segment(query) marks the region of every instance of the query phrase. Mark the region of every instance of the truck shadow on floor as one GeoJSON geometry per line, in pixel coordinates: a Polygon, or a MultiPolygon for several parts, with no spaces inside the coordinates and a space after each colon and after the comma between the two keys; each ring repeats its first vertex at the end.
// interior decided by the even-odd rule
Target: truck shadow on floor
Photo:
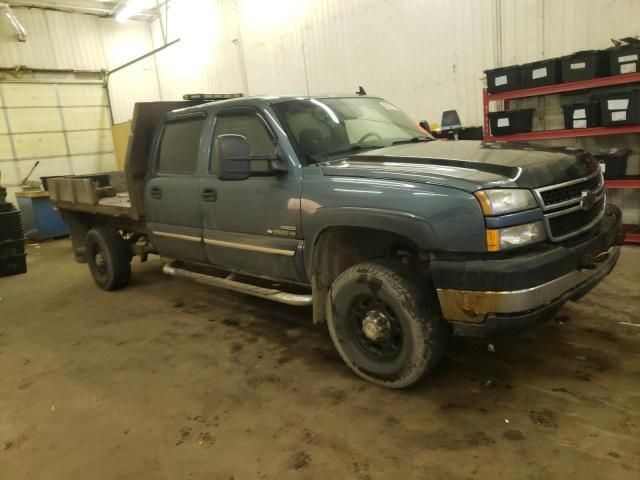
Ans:
{"type": "MultiPolygon", "coordinates": [[[[452,383],[506,395],[523,378],[530,384],[540,381],[553,384],[552,388],[570,390],[564,384],[585,383],[618,368],[625,352],[637,352],[640,346],[639,338],[623,338],[601,326],[593,326],[601,319],[596,307],[589,307],[589,315],[585,315],[566,305],[559,314],[545,324],[516,336],[502,336],[488,339],[451,337],[446,357],[428,377],[406,392],[421,393],[452,389],[452,383]]],[[[171,298],[162,297],[177,311],[195,317],[229,344],[230,353],[234,354],[259,343],[264,347],[263,355],[272,356],[276,368],[296,360],[303,361],[313,373],[340,377],[351,376],[353,382],[362,382],[346,368],[333,346],[325,326],[313,325],[311,309],[285,305],[233,292],[195,284],[184,280],[167,278],[155,268],[144,267],[131,286],[154,296],[165,295],[166,288],[157,288],[160,283],[171,282],[171,298]]]]}

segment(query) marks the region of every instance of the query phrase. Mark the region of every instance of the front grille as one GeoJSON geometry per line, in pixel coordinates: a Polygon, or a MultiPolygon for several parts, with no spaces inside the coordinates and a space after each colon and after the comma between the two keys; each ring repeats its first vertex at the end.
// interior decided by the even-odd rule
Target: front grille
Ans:
{"type": "Polygon", "coordinates": [[[590,224],[599,217],[604,207],[605,197],[595,203],[592,207],[587,210],[578,210],[562,215],[550,218],[548,220],[550,231],[553,238],[561,238],[571,234],[590,224]]]}
{"type": "Polygon", "coordinates": [[[604,183],[602,174],[599,172],[591,176],[577,181],[537,189],[536,193],[543,207],[545,226],[548,238],[557,242],[570,238],[581,233],[597,223],[604,211],[605,197],[603,189],[604,183]]]}
{"type": "Polygon", "coordinates": [[[582,191],[589,191],[596,190],[601,186],[602,182],[601,175],[596,175],[581,182],[580,182],[565,186],[540,192],[540,195],[545,205],[548,206],[574,199],[580,199],[582,191]]]}

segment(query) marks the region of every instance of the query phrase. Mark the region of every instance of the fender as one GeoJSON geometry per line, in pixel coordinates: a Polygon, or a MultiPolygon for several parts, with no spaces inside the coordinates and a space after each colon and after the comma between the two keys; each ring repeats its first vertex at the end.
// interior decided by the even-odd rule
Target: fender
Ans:
{"type": "Polygon", "coordinates": [[[303,226],[304,235],[306,240],[304,251],[305,265],[308,275],[312,272],[313,251],[321,234],[330,227],[358,227],[393,233],[403,236],[411,240],[421,249],[430,251],[439,250],[441,244],[436,233],[427,220],[410,213],[363,207],[321,207],[311,215],[303,226]]]}

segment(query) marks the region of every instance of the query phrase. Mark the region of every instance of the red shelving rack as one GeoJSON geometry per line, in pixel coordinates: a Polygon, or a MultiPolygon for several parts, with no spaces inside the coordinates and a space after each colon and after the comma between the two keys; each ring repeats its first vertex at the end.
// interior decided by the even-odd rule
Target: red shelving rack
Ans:
{"type": "Polygon", "coordinates": [[[575,138],[591,136],[610,135],[630,133],[640,133],[640,125],[617,127],[597,127],[585,129],[568,129],[544,131],[537,131],[517,134],[496,136],[491,135],[488,116],[490,102],[501,101],[571,92],[613,86],[635,83],[640,83],[640,73],[629,74],[605,77],[582,81],[563,83],[539,87],[489,94],[487,88],[483,89],[484,135],[484,141],[524,141],[566,138],[575,138]]]}
{"type": "MultiPolygon", "coordinates": [[[[498,136],[491,135],[488,115],[490,103],[496,101],[506,101],[505,108],[508,108],[508,100],[564,93],[635,83],[640,83],[640,73],[636,73],[598,78],[584,81],[563,83],[539,87],[490,94],[485,87],[483,91],[483,103],[484,123],[483,136],[485,141],[511,141],[524,142],[538,140],[573,138],[640,133],[640,125],[613,127],[599,127],[580,129],[567,129],[540,131],[498,136]]],[[[610,180],[604,181],[607,189],[640,189],[640,179],[636,178],[630,179],[610,180]]],[[[625,235],[625,242],[632,243],[640,243],[640,233],[634,233],[628,231],[625,235]]],[[[625,225],[625,230],[631,230],[638,229],[638,226],[625,225]]]]}
{"type": "MultiPolygon", "coordinates": [[[[640,189],[640,178],[624,178],[626,179],[605,180],[605,187],[608,189],[640,189]]],[[[640,233],[633,233],[633,231],[638,229],[639,226],[629,225],[624,225],[625,235],[625,243],[631,243],[640,244],[640,233]]]]}

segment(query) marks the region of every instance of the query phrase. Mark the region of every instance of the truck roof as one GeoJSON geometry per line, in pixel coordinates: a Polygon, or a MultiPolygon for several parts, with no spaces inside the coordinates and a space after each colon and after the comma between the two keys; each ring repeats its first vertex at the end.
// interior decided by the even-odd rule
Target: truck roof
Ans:
{"type": "Polygon", "coordinates": [[[297,95],[293,94],[279,95],[258,95],[246,97],[241,97],[224,100],[215,101],[203,103],[196,105],[174,110],[171,112],[187,112],[204,108],[223,105],[228,106],[236,104],[259,106],[269,105],[287,101],[295,100],[316,99],[318,100],[332,98],[380,98],[373,96],[363,96],[355,94],[344,94],[334,93],[332,94],[321,94],[311,95],[301,94],[297,95]]]}

